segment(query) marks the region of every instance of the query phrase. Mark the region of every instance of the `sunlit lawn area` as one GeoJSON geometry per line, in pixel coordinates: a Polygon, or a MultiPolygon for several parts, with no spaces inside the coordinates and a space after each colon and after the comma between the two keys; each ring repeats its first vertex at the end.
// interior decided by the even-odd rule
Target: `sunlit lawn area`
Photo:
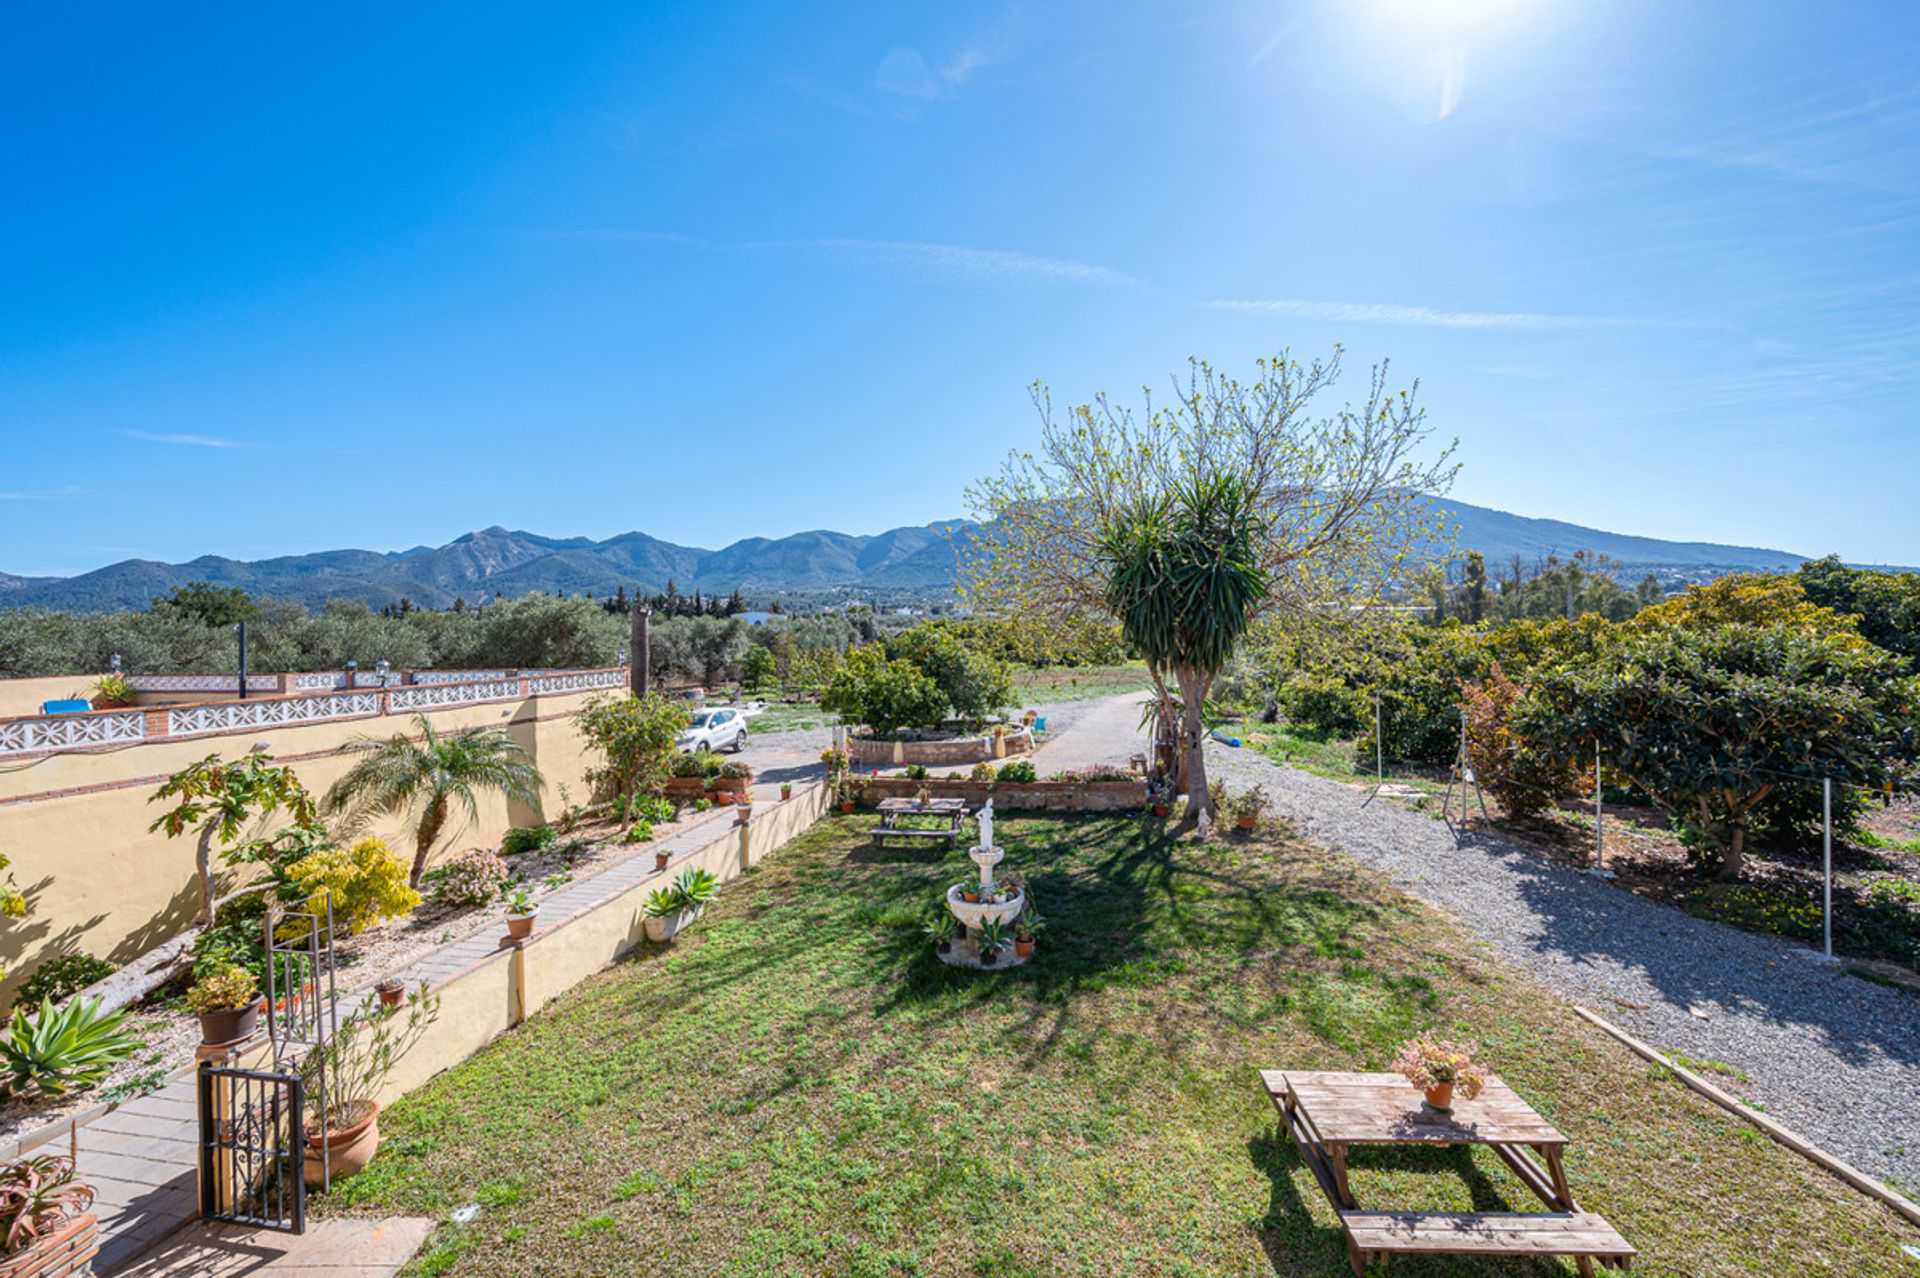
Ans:
{"type": "Polygon", "coordinates": [[[1014,695],[1024,705],[1096,698],[1145,690],[1150,686],[1150,679],[1143,661],[1107,666],[1016,668],[1013,674],[1014,695]]]}
{"type": "MultiPolygon", "coordinates": [[[[1568,1164],[1576,1193],[1641,1249],[1644,1274],[1896,1274],[1910,1271],[1897,1246],[1920,1235],[1586,1027],[1521,976],[1490,963],[1450,924],[1353,867],[1274,836],[1205,846],[1175,842],[1134,818],[1002,820],[1000,841],[1052,924],[1032,967],[998,974],[946,970],[917,931],[942,886],[973,870],[960,854],[873,848],[867,818],[834,818],[725,889],[717,907],[673,949],[647,951],[600,976],[382,1116],[388,1144],[368,1172],[336,1189],[323,1211],[436,1213],[478,1202],[477,1220],[440,1228],[409,1272],[479,1274],[1343,1275],[1350,1272],[1333,1216],[1257,1085],[1259,1067],[1383,1068],[1398,1040],[1425,1027],[1479,1040],[1498,1072],[1574,1140],[1568,1164]]],[[[1537,1210],[1537,1205],[1490,1154],[1459,1149],[1354,1155],[1357,1196],[1371,1206],[1537,1210]]],[[[1393,1274],[1572,1274],[1556,1262],[1394,1261],[1393,1274]]]]}

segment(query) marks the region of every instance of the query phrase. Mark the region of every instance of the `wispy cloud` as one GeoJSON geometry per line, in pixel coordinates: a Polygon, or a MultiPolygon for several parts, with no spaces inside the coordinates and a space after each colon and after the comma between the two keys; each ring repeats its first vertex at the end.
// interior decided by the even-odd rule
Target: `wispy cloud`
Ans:
{"type": "Polygon", "coordinates": [[[883,57],[875,73],[874,84],[880,91],[897,96],[927,101],[943,98],[957,91],[977,72],[1005,59],[1011,48],[1011,20],[1005,20],[971,39],[943,61],[932,62],[916,48],[894,47],[883,57]]]}
{"type": "Polygon", "coordinates": [[[1521,312],[1444,311],[1422,306],[1388,303],[1333,302],[1283,299],[1266,301],[1222,300],[1203,303],[1210,309],[1291,316],[1328,321],[1462,329],[1528,329],[1537,330],[1627,326],[1628,320],[1521,312]]]}
{"type": "Polygon", "coordinates": [[[124,436],[146,442],[183,446],[220,449],[240,448],[245,446],[244,442],[195,434],[181,433],[157,433],[128,429],[120,432],[124,436]]]}
{"type": "Polygon", "coordinates": [[[804,239],[756,242],[742,248],[802,250],[863,259],[900,266],[1006,280],[1032,280],[1063,283],[1128,284],[1134,281],[1125,274],[1107,267],[1077,261],[1004,250],[932,243],[854,239],[804,239]]]}
{"type": "Polygon", "coordinates": [[[52,489],[0,491],[0,501],[23,501],[54,500],[87,495],[87,490],[70,485],[52,489]]]}

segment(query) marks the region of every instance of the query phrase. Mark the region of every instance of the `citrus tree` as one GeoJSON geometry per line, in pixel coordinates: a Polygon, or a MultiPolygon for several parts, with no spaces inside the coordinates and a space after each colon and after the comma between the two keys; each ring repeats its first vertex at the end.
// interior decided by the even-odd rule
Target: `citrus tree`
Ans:
{"type": "Polygon", "coordinates": [[[589,773],[589,780],[610,797],[658,795],[665,783],[679,736],[689,723],[688,702],[658,692],[640,698],[627,694],[610,697],[594,697],[574,718],[588,743],[599,751],[605,763],[589,773]]]}
{"type": "Polygon", "coordinates": [[[309,831],[319,827],[314,800],[290,767],[273,763],[265,754],[251,753],[236,761],[225,761],[216,752],[169,776],[148,802],[173,801],[174,805],[148,826],[172,839],[193,831],[196,835],[196,873],[200,898],[197,926],[208,927],[214,922],[215,888],[211,856],[217,843],[233,853],[247,844],[241,837],[253,822],[284,809],[294,826],[309,831]]]}

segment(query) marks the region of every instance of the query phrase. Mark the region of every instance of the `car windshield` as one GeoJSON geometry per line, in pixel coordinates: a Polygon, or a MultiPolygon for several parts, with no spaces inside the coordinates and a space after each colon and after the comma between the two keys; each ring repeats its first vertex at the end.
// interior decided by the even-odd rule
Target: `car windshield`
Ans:
{"type": "Polygon", "coordinates": [[[692,715],[687,726],[689,730],[697,730],[707,726],[711,716],[706,711],[692,715]]]}

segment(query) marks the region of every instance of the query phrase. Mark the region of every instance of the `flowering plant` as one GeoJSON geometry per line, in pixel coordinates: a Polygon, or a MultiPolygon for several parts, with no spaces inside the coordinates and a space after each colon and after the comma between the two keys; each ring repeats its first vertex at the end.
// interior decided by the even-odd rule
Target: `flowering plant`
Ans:
{"type": "Polygon", "coordinates": [[[1485,1068],[1472,1059],[1476,1046],[1437,1039],[1430,1034],[1422,1034],[1402,1044],[1390,1067],[1416,1087],[1424,1091],[1452,1083],[1463,1099],[1473,1099],[1483,1089],[1488,1075],[1485,1068]]]}

